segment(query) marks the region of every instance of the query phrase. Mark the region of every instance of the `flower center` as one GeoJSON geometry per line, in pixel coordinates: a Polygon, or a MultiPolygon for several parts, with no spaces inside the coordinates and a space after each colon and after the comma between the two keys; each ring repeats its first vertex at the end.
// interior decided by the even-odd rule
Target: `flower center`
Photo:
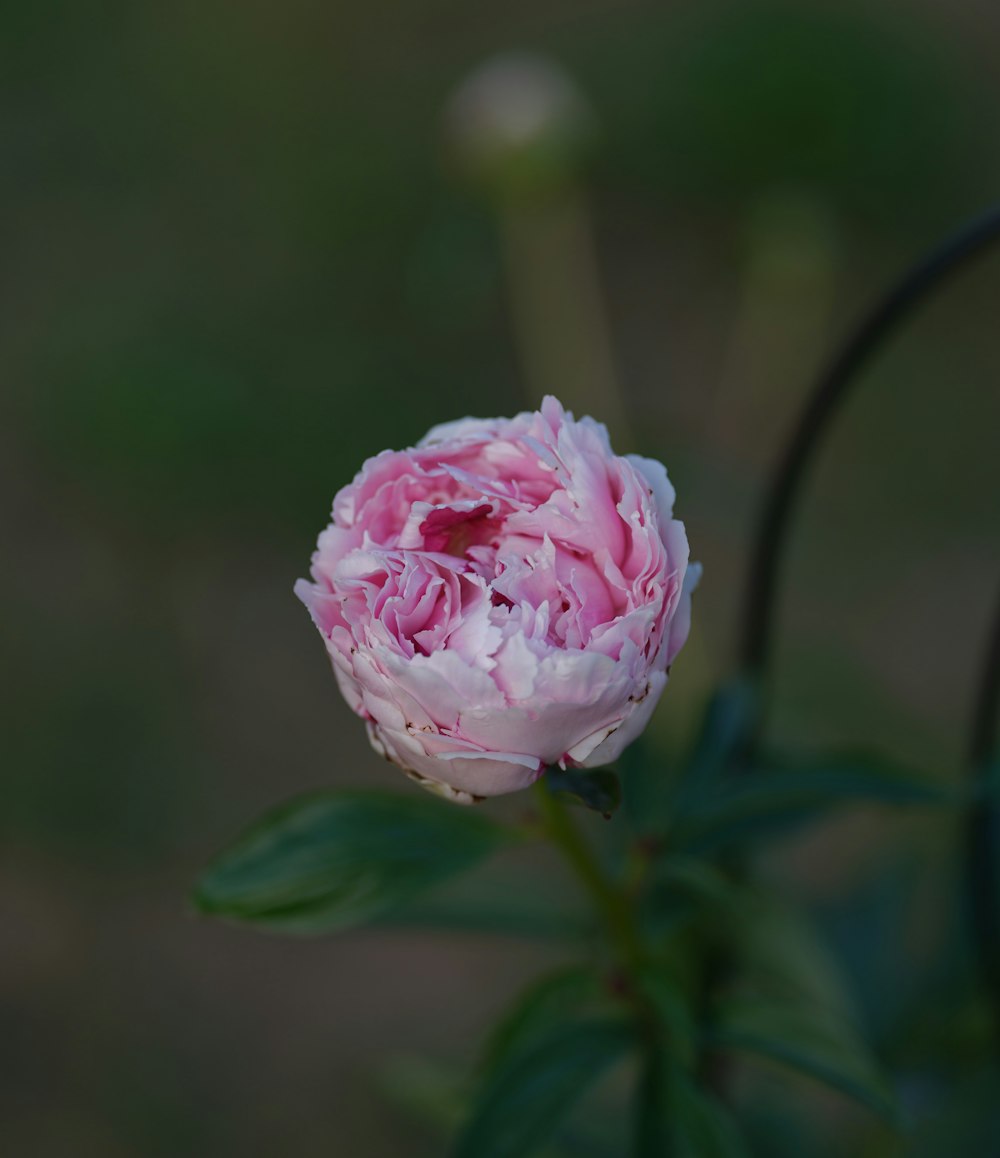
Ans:
{"type": "Polygon", "coordinates": [[[502,518],[494,516],[492,504],[484,503],[470,510],[461,511],[446,507],[439,508],[430,513],[420,527],[424,540],[424,549],[466,559],[471,548],[492,544],[502,524],[502,518]]]}

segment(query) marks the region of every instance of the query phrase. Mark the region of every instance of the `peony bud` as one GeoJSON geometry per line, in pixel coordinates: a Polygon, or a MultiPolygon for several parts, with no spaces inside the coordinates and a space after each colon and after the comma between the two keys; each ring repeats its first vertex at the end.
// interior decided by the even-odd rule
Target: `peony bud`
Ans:
{"type": "Polygon", "coordinates": [[[526,788],[550,765],[593,767],[611,762],[643,730],[667,681],[668,669],[689,633],[691,591],[699,568],[690,565],[684,524],[672,518],[674,492],[663,466],[654,460],[613,454],[605,427],[587,417],[578,421],[550,396],[539,411],[505,419],[465,419],[433,428],[414,449],[374,456],[334,499],[332,523],[320,536],[308,581],[295,585],[327,646],[340,688],[352,709],[366,720],[373,747],[422,785],[462,803],[526,788]]]}
{"type": "Polygon", "coordinates": [[[542,55],[522,52],[501,55],[486,62],[465,79],[450,101],[446,119],[451,146],[458,165],[472,179],[503,195],[535,194],[562,185],[569,176],[575,175],[584,157],[590,152],[596,136],[596,122],[592,109],[568,73],[557,62],[542,55]]]}

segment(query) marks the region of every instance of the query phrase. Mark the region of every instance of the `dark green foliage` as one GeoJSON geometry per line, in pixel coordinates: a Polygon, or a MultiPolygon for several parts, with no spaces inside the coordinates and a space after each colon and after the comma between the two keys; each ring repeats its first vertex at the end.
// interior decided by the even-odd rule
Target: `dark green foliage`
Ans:
{"type": "Polygon", "coordinates": [[[790,1067],[838,1090],[891,1121],[897,1121],[898,1113],[892,1090],[857,1031],[848,1023],[822,1009],[791,1001],[771,1001],[755,996],[729,1000],[720,1008],[717,1026],[711,1034],[711,1043],[715,1046],[754,1053],[790,1067]]]}
{"type": "Polygon", "coordinates": [[[676,816],[673,840],[678,847],[703,853],[737,843],[762,839],[821,816],[833,808],[859,803],[875,803],[900,806],[955,805],[961,798],[953,791],[883,760],[862,755],[834,754],[795,761],[764,762],[746,775],[731,776],[718,783],[714,793],[679,810],[676,816]]]}
{"type": "Polygon", "coordinates": [[[323,792],[299,798],[268,815],[215,859],[201,878],[194,901],[202,911],[287,931],[319,932],[358,925],[402,905],[431,886],[454,875],[515,840],[514,834],[480,813],[458,808],[416,793],[398,796],[364,791],[323,792]]]}
{"type": "Polygon", "coordinates": [[[625,1056],[634,1041],[634,1029],[625,1021],[619,1018],[561,1023],[534,1037],[525,1048],[505,1054],[494,1072],[489,1074],[454,1151],[454,1158],[527,1158],[548,1141],[571,1106],[585,1096],[589,1086],[614,1063],[625,1056]]]}
{"type": "Polygon", "coordinates": [[[737,989],[725,995],[713,1008],[706,1034],[710,1046],[753,1053],[796,1069],[856,1100],[891,1122],[898,1120],[893,1089],[859,1029],[853,1003],[837,962],[823,939],[803,916],[759,889],[745,888],[731,927],[731,951],[737,964],[737,989]]]}
{"type": "Polygon", "coordinates": [[[620,783],[616,774],[609,769],[596,769],[592,770],[577,768],[563,769],[551,766],[546,773],[546,779],[550,792],[570,803],[580,805],[609,817],[619,808],[622,796],[620,783]]]}
{"type": "Polygon", "coordinates": [[[716,1097],[699,1088],[688,1072],[674,1062],[666,1049],[654,1048],[648,1052],[640,1080],[637,1128],[633,1151],[635,1158],[747,1158],[749,1152],[729,1111],[716,1097]]]}
{"type": "Polygon", "coordinates": [[[566,1022],[568,1018],[596,1008],[607,1012],[611,1004],[611,996],[605,981],[591,965],[567,967],[542,977],[527,989],[494,1029],[484,1050],[484,1065],[487,1072],[494,1071],[506,1061],[524,1050],[554,1027],[566,1022]]]}

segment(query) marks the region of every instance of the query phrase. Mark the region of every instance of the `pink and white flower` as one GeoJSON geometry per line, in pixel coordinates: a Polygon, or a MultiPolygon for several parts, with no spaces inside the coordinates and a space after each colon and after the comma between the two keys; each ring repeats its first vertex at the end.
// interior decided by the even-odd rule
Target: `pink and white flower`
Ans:
{"type": "Polygon", "coordinates": [[[669,668],[689,633],[691,589],[696,577],[683,524],[672,517],[675,493],[659,461],[613,454],[605,427],[589,418],[576,420],[549,396],[538,411],[504,419],[465,419],[435,427],[412,449],[375,455],[334,499],[332,523],[320,536],[312,562],[313,583],[301,579],[295,587],[324,639],[341,690],[352,710],[365,719],[373,747],[420,783],[462,803],[530,786],[549,765],[595,767],[612,761],[643,730],[667,681],[669,668]]]}

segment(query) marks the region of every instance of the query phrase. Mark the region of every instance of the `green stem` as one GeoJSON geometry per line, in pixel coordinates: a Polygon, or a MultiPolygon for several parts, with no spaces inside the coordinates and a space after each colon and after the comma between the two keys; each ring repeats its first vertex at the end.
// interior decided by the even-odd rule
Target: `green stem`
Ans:
{"type": "Polygon", "coordinates": [[[564,806],[550,790],[543,775],[536,783],[534,789],[541,809],[545,830],[571,866],[604,920],[616,953],[622,965],[631,970],[639,965],[643,956],[641,942],[629,901],[608,879],[593,852],[579,832],[564,806]]]}

